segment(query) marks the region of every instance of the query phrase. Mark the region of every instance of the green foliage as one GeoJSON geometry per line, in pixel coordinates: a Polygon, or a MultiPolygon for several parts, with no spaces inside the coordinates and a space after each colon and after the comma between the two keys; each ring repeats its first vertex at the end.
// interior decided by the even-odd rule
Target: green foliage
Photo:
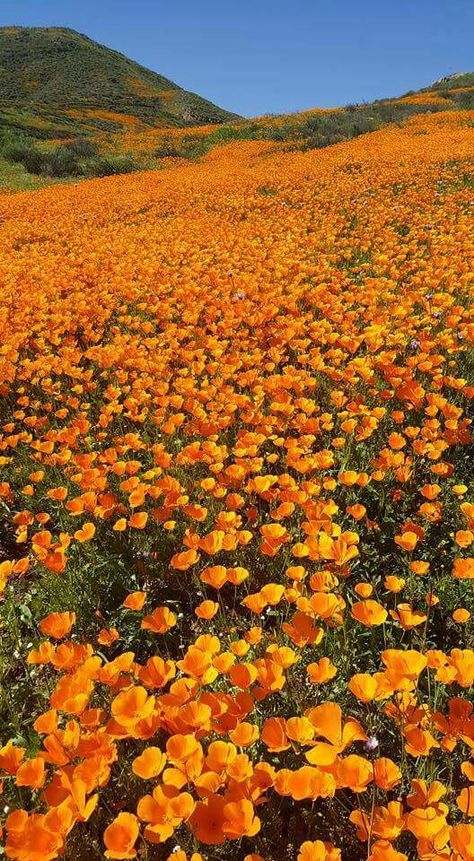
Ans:
{"type": "Polygon", "coordinates": [[[154,154],[156,158],[163,158],[174,157],[190,159],[195,159],[205,154],[216,146],[221,146],[234,141],[264,139],[266,135],[266,128],[260,124],[254,123],[242,123],[238,125],[223,125],[204,135],[196,135],[190,134],[183,137],[181,141],[165,139],[159,148],[154,154]]]}
{"type": "Polygon", "coordinates": [[[100,151],[97,143],[87,138],[81,137],[83,138],[78,138],[69,142],[64,145],[64,149],[79,157],[88,158],[98,155],[100,151]]]}
{"type": "Polygon", "coordinates": [[[30,144],[27,140],[19,139],[18,141],[6,146],[4,151],[4,155],[7,160],[14,163],[21,163],[29,173],[38,174],[42,173],[43,157],[41,152],[34,146],[30,144]]]}
{"type": "MultiPolygon", "coordinates": [[[[375,131],[389,124],[400,124],[416,114],[442,110],[443,105],[403,104],[391,102],[387,103],[376,103],[360,106],[348,106],[342,110],[329,113],[317,113],[310,115],[308,119],[290,132],[291,136],[302,142],[303,148],[308,149],[325,147],[375,131]]],[[[268,136],[270,139],[285,140],[285,128],[277,127],[273,136],[273,130],[269,130],[268,136]]]]}
{"type": "Polygon", "coordinates": [[[84,167],[84,176],[96,176],[97,177],[130,173],[145,167],[142,163],[136,160],[133,155],[111,155],[99,156],[87,162],[84,167]]]}
{"type": "Polygon", "coordinates": [[[474,90],[462,93],[454,93],[449,96],[451,102],[454,109],[459,110],[474,110],[474,90]]]}
{"type": "Polygon", "coordinates": [[[7,162],[21,164],[29,174],[55,178],[90,177],[129,173],[139,169],[143,169],[144,165],[131,155],[101,155],[97,146],[92,142],[82,139],[74,140],[67,144],[57,146],[51,149],[41,149],[32,139],[20,138],[10,143],[7,138],[2,145],[0,140],[0,151],[7,162]]]}

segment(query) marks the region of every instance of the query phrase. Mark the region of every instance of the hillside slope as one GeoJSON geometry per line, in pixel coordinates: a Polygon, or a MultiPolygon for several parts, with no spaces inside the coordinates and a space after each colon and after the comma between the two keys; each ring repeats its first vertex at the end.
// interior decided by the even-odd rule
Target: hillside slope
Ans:
{"type": "Polygon", "coordinates": [[[473,861],[473,814],[474,566],[474,113],[440,110],[325,149],[289,152],[269,141],[235,141],[217,148],[200,162],[172,159],[169,168],[0,197],[0,594],[1,857],[15,861],[205,861],[473,861]]]}
{"type": "Polygon", "coordinates": [[[176,159],[196,160],[212,149],[236,140],[263,140],[292,149],[319,149],[372,132],[392,124],[401,125],[417,114],[474,109],[474,74],[464,72],[442,78],[425,88],[411,91],[400,97],[327,109],[315,109],[298,113],[246,119],[227,112],[120,54],[70,29],[5,27],[0,29],[0,189],[13,190],[32,188],[58,181],[168,167],[176,159]]]}
{"type": "Polygon", "coordinates": [[[0,122],[27,130],[36,137],[70,137],[72,127],[77,126],[80,132],[84,126],[113,131],[121,126],[152,125],[174,126],[199,125],[205,123],[219,123],[236,117],[210,102],[180,88],[177,84],[81,34],[66,28],[38,28],[2,27],[0,33],[0,122]]]}

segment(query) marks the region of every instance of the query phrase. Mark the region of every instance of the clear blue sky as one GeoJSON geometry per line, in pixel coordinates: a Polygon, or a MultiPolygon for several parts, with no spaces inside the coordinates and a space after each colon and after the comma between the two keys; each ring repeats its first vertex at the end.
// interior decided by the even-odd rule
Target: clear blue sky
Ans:
{"type": "Polygon", "coordinates": [[[474,70],[474,0],[0,0],[0,21],[1,25],[69,26],[123,53],[230,110],[248,116],[272,112],[294,111],[316,106],[330,106],[400,94],[451,72],[474,70]]]}

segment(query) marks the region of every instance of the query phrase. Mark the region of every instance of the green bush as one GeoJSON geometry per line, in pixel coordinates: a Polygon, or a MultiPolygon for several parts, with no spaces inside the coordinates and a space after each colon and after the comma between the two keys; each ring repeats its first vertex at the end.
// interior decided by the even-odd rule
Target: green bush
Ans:
{"type": "Polygon", "coordinates": [[[183,152],[177,148],[172,146],[173,145],[168,146],[165,144],[156,150],[154,154],[155,158],[161,159],[166,158],[183,158],[183,152]]]}
{"type": "Polygon", "coordinates": [[[43,153],[36,148],[32,142],[20,139],[16,142],[9,145],[5,148],[3,155],[9,162],[22,164],[29,173],[38,174],[42,173],[43,159],[43,153]]]}
{"type": "Polygon", "coordinates": [[[474,90],[469,92],[459,93],[455,93],[451,95],[450,100],[454,109],[459,110],[474,110],[474,90]]]}
{"type": "Polygon", "coordinates": [[[124,174],[144,169],[144,165],[136,161],[132,155],[106,155],[97,157],[87,162],[84,168],[84,175],[91,177],[97,177],[124,174]]]}
{"type": "Polygon", "coordinates": [[[99,147],[95,142],[85,137],[80,137],[65,144],[63,148],[80,158],[89,158],[97,156],[99,153],[99,147]]]}
{"type": "Polygon", "coordinates": [[[92,142],[86,139],[77,139],[49,150],[39,149],[32,139],[19,139],[13,142],[0,138],[0,151],[7,160],[14,163],[21,163],[29,173],[56,178],[104,176],[108,175],[128,173],[145,167],[130,155],[99,155],[98,147],[92,142]]]}
{"type": "Polygon", "coordinates": [[[319,113],[311,115],[297,127],[282,126],[269,130],[268,137],[274,140],[285,140],[287,135],[297,140],[304,149],[320,148],[375,131],[389,124],[401,124],[415,114],[437,112],[446,108],[442,105],[437,105],[409,104],[398,104],[393,103],[375,103],[367,105],[350,105],[340,111],[325,114],[319,113]]]}
{"type": "Polygon", "coordinates": [[[60,146],[53,150],[43,154],[43,162],[41,172],[45,175],[57,178],[64,178],[70,176],[80,176],[83,172],[77,157],[72,151],[63,146],[60,146]]]}

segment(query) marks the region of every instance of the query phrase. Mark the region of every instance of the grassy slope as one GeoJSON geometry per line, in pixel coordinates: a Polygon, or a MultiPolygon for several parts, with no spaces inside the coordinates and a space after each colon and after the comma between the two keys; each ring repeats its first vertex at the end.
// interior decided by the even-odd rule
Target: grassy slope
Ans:
{"type": "Polygon", "coordinates": [[[119,53],[97,43],[85,36],[65,28],[20,28],[0,27],[0,123],[27,132],[36,138],[60,138],[100,129],[114,131],[122,125],[153,125],[180,126],[222,122],[235,116],[192,93],[187,92],[168,79],[147,69],[119,53]]]}

